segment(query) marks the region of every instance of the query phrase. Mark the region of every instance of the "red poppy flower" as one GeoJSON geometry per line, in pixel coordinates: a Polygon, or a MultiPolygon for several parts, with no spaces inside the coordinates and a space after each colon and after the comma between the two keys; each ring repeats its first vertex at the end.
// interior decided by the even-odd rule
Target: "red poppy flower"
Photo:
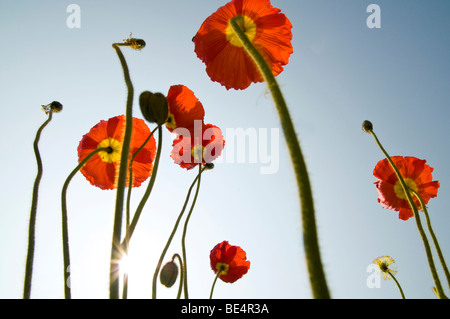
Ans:
{"type": "Polygon", "coordinates": [[[218,276],[221,280],[228,283],[232,283],[241,278],[245,274],[247,273],[250,267],[250,261],[247,260],[246,253],[241,247],[237,246],[233,246],[228,243],[228,241],[224,241],[218,244],[211,250],[210,255],[210,264],[213,271],[217,274],[218,270],[222,273],[218,276]]]}
{"type": "Polygon", "coordinates": [[[171,154],[172,159],[183,168],[190,170],[200,163],[204,164],[213,162],[216,158],[220,156],[225,144],[222,133],[219,127],[211,124],[203,124],[199,121],[197,126],[191,129],[177,130],[179,134],[173,141],[173,148],[171,154]]]}
{"type": "MultiPolygon", "coordinates": [[[[111,118],[106,121],[102,120],[91,129],[81,140],[78,147],[79,163],[95,149],[109,147],[110,151],[101,151],[89,160],[80,170],[82,173],[91,184],[102,189],[113,189],[117,187],[118,177],[119,172],[123,138],[125,127],[126,116],[122,115],[111,118]]],[[[152,137],[134,159],[132,166],[133,179],[132,186],[137,187],[151,175],[156,149],[155,139],[152,137]]],[[[142,119],[133,118],[133,127],[130,148],[130,153],[129,160],[142,145],[151,133],[149,128],[142,119]]]]}
{"type": "Polygon", "coordinates": [[[205,112],[202,104],[190,89],[183,85],[174,85],[170,87],[167,97],[169,112],[168,118],[166,122],[166,128],[171,132],[177,128],[189,128],[194,125],[194,121],[198,120],[203,121],[205,112]]]}
{"type": "Polygon", "coordinates": [[[269,0],[234,0],[220,8],[204,21],[193,40],[195,44],[195,51],[197,55],[206,65],[206,71],[212,80],[220,83],[228,89],[245,89],[253,82],[262,82],[263,78],[252,59],[245,51],[240,41],[234,33],[230,24],[231,18],[242,15],[242,20],[238,23],[249,39],[264,57],[275,76],[283,71],[283,66],[287,64],[293,49],[291,44],[292,34],[291,30],[292,26],[288,18],[277,9],[272,6],[269,0]]]}
{"type": "MultiPolygon", "coordinates": [[[[378,179],[375,183],[379,195],[377,200],[384,208],[399,211],[399,218],[403,220],[407,220],[414,215],[401,185],[395,173],[386,158],[377,163],[373,173],[378,179]]],[[[426,164],[426,160],[421,160],[415,157],[394,156],[392,159],[406,183],[407,186],[419,194],[425,204],[432,198],[436,197],[440,185],[438,181],[432,181],[432,176],[433,168],[426,164]]],[[[420,204],[416,197],[412,196],[417,207],[421,209],[420,204]]]]}

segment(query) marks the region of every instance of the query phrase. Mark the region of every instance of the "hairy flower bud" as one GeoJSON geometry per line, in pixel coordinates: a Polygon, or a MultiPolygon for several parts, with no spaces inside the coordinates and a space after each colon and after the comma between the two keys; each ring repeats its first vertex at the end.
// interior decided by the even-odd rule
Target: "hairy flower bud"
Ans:
{"type": "Polygon", "coordinates": [[[160,274],[160,283],[169,288],[175,283],[178,275],[178,267],[174,261],[169,261],[171,262],[166,263],[163,267],[160,274]]]}
{"type": "Polygon", "coordinates": [[[370,133],[372,130],[373,132],[373,125],[370,121],[366,120],[365,120],[362,125],[362,128],[365,132],[370,133]]]}
{"type": "Polygon", "coordinates": [[[55,113],[62,111],[63,107],[63,106],[60,102],[56,101],[54,101],[49,104],[45,105],[42,105],[42,109],[44,110],[47,115],[50,111],[51,110],[55,113]]]}
{"type": "Polygon", "coordinates": [[[152,123],[156,123],[161,125],[165,123],[168,117],[168,105],[166,97],[161,93],[153,93],[149,91],[145,91],[140,94],[139,102],[142,114],[146,120],[152,123]]]}
{"type": "Polygon", "coordinates": [[[127,39],[123,39],[123,45],[126,45],[131,47],[132,49],[137,50],[142,50],[146,45],[145,41],[142,39],[132,38],[132,33],[130,33],[130,37],[127,39]]]}

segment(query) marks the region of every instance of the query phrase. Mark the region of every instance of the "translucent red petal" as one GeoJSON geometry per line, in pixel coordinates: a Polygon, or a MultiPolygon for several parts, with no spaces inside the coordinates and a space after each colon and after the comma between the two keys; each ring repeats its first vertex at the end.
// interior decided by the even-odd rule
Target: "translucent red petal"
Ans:
{"type": "MultiPolygon", "coordinates": [[[[413,212],[409,203],[406,199],[399,198],[396,193],[394,188],[398,180],[397,176],[386,158],[377,163],[372,174],[378,179],[375,183],[378,193],[378,201],[384,208],[398,211],[400,219],[406,220],[414,216],[413,212]]],[[[431,198],[436,197],[440,186],[439,181],[432,181],[432,176],[433,168],[426,164],[426,160],[422,160],[415,157],[392,156],[391,158],[397,168],[404,179],[411,179],[417,186],[417,191],[422,198],[424,203],[427,204],[431,198]]],[[[420,203],[414,195],[413,198],[416,205],[420,210],[420,203]]]]}
{"type": "MultiPolygon", "coordinates": [[[[86,134],[82,138],[78,146],[78,161],[80,162],[93,151],[97,149],[99,144],[105,139],[112,138],[119,142],[123,142],[123,137],[125,126],[125,116],[122,115],[111,118],[106,121],[102,120],[97,124],[86,134]]],[[[96,154],[82,167],[80,171],[91,184],[105,190],[113,189],[117,187],[117,183],[119,166],[120,161],[109,163],[102,160],[99,154],[96,154]]],[[[132,186],[137,187],[141,185],[151,174],[156,151],[156,143],[153,135],[135,159],[132,166],[133,179],[132,186]]],[[[150,130],[142,119],[133,118],[133,128],[130,149],[129,159],[143,143],[150,134],[150,130]]]]}

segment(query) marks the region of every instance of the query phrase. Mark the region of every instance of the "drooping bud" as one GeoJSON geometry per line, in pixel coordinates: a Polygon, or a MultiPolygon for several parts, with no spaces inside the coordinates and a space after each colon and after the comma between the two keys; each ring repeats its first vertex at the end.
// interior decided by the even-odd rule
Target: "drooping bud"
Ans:
{"type": "Polygon", "coordinates": [[[367,133],[369,133],[373,131],[373,125],[370,121],[366,120],[365,120],[362,125],[362,129],[367,133]]]}
{"type": "Polygon", "coordinates": [[[167,100],[165,96],[161,93],[153,93],[149,91],[145,91],[140,94],[139,102],[142,114],[147,121],[161,125],[165,123],[168,117],[169,112],[167,100]]]}
{"type": "Polygon", "coordinates": [[[178,267],[174,261],[169,261],[171,262],[166,263],[163,267],[160,274],[160,280],[161,284],[162,284],[168,288],[172,287],[173,285],[176,281],[178,274],[178,267]]]}
{"type": "Polygon", "coordinates": [[[130,35],[128,39],[123,39],[123,43],[122,45],[130,46],[132,49],[137,50],[142,50],[146,45],[145,41],[142,39],[133,38],[132,35],[132,33],[130,33],[130,35]]]}
{"type": "Polygon", "coordinates": [[[52,109],[53,113],[57,113],[63,110],[63,106],[60,102],[56,101],[54,101],[49,104],[46,105],[42,105],[42,108],[45,112],[47,115],[52,109]]]}

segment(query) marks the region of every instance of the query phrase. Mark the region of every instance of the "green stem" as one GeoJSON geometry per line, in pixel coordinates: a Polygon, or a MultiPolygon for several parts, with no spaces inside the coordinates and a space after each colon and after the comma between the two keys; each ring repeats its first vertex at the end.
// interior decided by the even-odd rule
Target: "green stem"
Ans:
{"type": "Polygon", "coordinates": [[[176,257],[178,259],[180,266],[180,278],[179,287],[177,295],[177,299],[180,299],[182,291],[183,286],[184,278],[183,264],[182,259],[179,254],[174,254],[172,258],[173,261],[176,257]]]}
{"type": "MultiPolygon", "coordinates": [[[[157,126],[150,134],[144,142],[136,151],[130,160],[129,167],[129,179],[131,182],[133,178],[133,174],[132,165],[135,159],[135,158],[138,154],[145,146],[150,139],[154,134],[154,132],[161,126],[157,126]]],[[[130,213],[131,195],[132,187],[128,187],[127,199],[126,210],[126,221],[127,231],[126,233],[128,237],[128,241],[131,235],[128,235],[129,231],[130,221],[130,213]]],[[[156,162],[159,162],[159,157],[157,154],[156,162]]],[[[149,188],[151,184],[153,188],[152,183],[149,183],[149,188]]],[[[154,169],[151,174],[155,173],[154,169]]],[[[155,164],[156,166],[159,164],[155,164]]]]}
{"type": "Polygon", "coordinates": [[[132,83],[130,78],[129,71],[126,61],[119,47],[120,44],[116,43],[112,45],[118,56],[123,70],[125,82],[128,90],[126,109],[126,123],[123,141],[118,180],[114,220],[112,242],[110,268],[110,299],[119,299],[119,261],[121,257],[120,246],[122,223],[123,216],[124,196],[126,183],[128,160],[133,123],[132,112],[132,107],[134,91],[132,83]]]}
{"type": "Polygon", "coordinates": [[[246,51],[252,58],[262,75],[268,86],[273,98],[279,117],[289,151],[295,174],[298,187],[301,209],[301,213],[305,254],[308,272],[314,298],[328,299],[330,297],[322,264],[319,246],[315,218],[315,214],[311,187],[306,166],[291,117],[282,93],[276,80],[270,68],[264,58],[251,42],[240,28],[236,20],[243,18],[240,16],[230,19],[230,24],[241,42],[246,51]]]}
{"type": "Polygon", "coordinates": [[[402,289],[399,283],[395,277],[392,273],[388,271],[388,272],[391,277],[395,282],[399,290],[402,297],[402,299],[406,299],[402,289]]]}
{"type": "MultiPolygon", "coordinates": [[[[199,174],[196,177],[192,183],[189,189],[183,206],[181,212],[180,212],[173,229],[165,246],[162,252],[156,268],[155,271],[153,278],[152,287],[152,298],[155,299],[156,297],[156,291],[157,285],[156,285],[159,272],[166,253],[170,245],[177,230],[179,224],[187,206],[190,196],[191,193],[193,188],[199,179],[201,174],[206,168],[203,168],[199,174]]],[[[184,267],[183,266],[182,271],[184,271],[184,267]]]]}
{"type": "MultiPolygon", "coordinates": [[[[129,221],[130,219],[130,207],[131,191],[132,187],[128,187],[127,204],[126,229],[126,233],[124,241],[122,243],[124,254],[128,254],[129,243],[142,211],[149,197],[153,187],[156,177],[158,169],[162,145],[162,132],[160,124],[154,129],[141,146],[133,155],[130,161],[129,168],[129,180],[132,181],[132,164],[134,160],[137,155],[143,148],[153,135],[157,128],[159,130],[158,145],[157,152],[154,165],[150,179],[149,184],[139,205],[134,215],[131,225],[129,221]]],[[[123,282],[123,291],[122,298],[125,299],[127,298],[128,285],[128,274],[125,272],[123,282]]]]}
{"type": "Polygon", "coordinates": [[[199,192],[200,185],[201,181],[202,166],[203,165],[199,164],[199,168],[198,181],[196,190],[190,210],[186,218],[183,231],[181,244],[182,244],[183,265],[184,279],[184,293],[185,299],[189,299],[188,294],[187,273],[187,258],[185,241],[187,232],[187,227],[195,205],[199,192]]]}
{"type": "Polygon", "coordinates": [[[38,201],[38,195],[39,187],[43,172],[43,168],[42,161],[39,150],[38,145],[42,131],[52,119],[53,109],[50,109],[48,119],[41,125],[36,134],[33,146],[37,164],[37,173],[34,184],[33,189],[29,224],[28,241],[28,245],[26,262],[24,284],[23,299],[30,299],[32,278],[35,246],[35,232],[36,220],[38,201]]]}
{"type": "Polygon", "coordinates": [[[155,182],[159,165],[160,158],[162,146],[162,131],[161,126],[158,126],[158,143],[153,170],[150,179],[149,184],[143,197],[138,206],[131,222],[129,228],[127,232],[126,237],[130,240],[141,214],[144,207],[149,197],[155,182]]]}
{"type": "Polygon", "coordinates": [[[430,235],[431,236],[437,252],[439,259],[444,271],[449,287],[450,289],[450,274],[446,264],[445,259],[440,248],[440,246],[431,225],[431,221],[425,204],[422,198],[419,194],[419,193],[411,189],[410,190],[416,197],[419,200],[420,204],[425,216],[427,225],[430,235]]]}
{"type": "Polygon", "coordinates": [[[67,205],[67,198],[66,200],[67,189],[72,179],[79,170],[96,154],[102,151],[108,152],[109,148],[98,148],[86,156],[76,167],[69,175],[66,180],[63,186],[61,194],[62,218],[62,232],[63,250],[64,272],[64,287],[65,299],[71,299],[71,290],[70,286],[68,282],[70,274],[68,274],[70,264],[69,243],[68,228],[67,205]]]}
{"type": "Polygon", "coordinates": [[[212,299],[213,293],[217,280],[219,277],[221,273],[221,271],[218,271],[213,282],[212,287],[210,292],[210,296],[209,299],[212,299]]]}
{"type": "Polygon", "coordinates": [[[436,269],[432,255],[431,249],[429,243],[422,226],[419,213],[417,208],[411,196],[409,189],[404,180],[398,169],[387,152],[386,151],[381,144],[373,130],[367,131],[373,136],[377,144],[383,153],[393,169],[400,183],[410,205],[410,206],[414,213],[417,228],[422,239],[426,254],[431,274],[440,298],[446,298],[439,278],[436,269]]]}

